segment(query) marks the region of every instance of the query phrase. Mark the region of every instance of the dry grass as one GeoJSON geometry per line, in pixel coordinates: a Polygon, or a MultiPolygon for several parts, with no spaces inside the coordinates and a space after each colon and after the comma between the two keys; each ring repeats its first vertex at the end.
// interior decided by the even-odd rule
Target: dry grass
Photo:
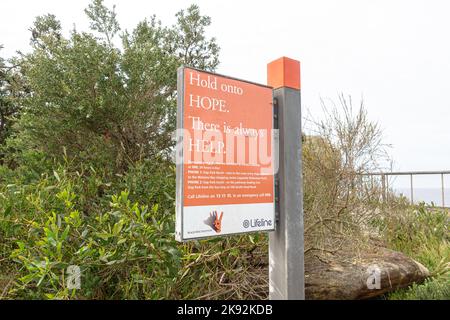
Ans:
{"type": "Polygon", "coordinates": [[[381,189],[379,183],[369,179],[361,174],[379,170],[388,158],[386,150],[388,146],[382,143],[382,133],[380,128],[377,124],[370,121],[362,101],[359,105],[358,110],[354,111],[351,98],[340,95],[338,104],[322,101],[324,118],[319,121],[307,120],[307,131],[315,135],[304,136],[303,147],[304,201],[305,227],[305,253],[318,253],[322,252],[336,253],[343,248],[353,247],[365,244],[370,236],[367,225],[375,213],[381,199],[381,189]]]}

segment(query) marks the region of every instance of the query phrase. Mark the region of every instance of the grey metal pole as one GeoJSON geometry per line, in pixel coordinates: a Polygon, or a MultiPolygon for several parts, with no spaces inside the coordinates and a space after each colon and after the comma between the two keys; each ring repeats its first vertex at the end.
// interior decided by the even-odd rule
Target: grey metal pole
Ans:
{"type": "Polygon", "coordinates": [[[385,189],[386,187],[385,191],[386,189],[386,202],[389,202],[389,177],[387,174],[386,179],[386,185],[385,189]]]}
{"type": "Polygon", "coordinates": [[[442,207],[445,208],[445,197],[444,180],[444,175],[442,172],[441,177],[441,187],[442,203],[442,207]]]}
{"type": "Polygon", "coordinates": [[[277,101],[279,133],[279,169],[278,173],[279,185],[279,215],[276,230],[269,235],[269,299],[274,300],[281,300],[288,299],[301,300],[305,299],[304,266],[304,241],[302,165],[301,118],[300,79],[300,66],[298,61],[286,58],[282,58],[272,62],[268,66],[268,84],[274,87],[274,97],[277,101]],[[277,74],[284,80],[280,83],[271,81],[271,76],[277,79],[276,72],[283,74],[277,74]],[[298,74],[298,87],[290,80],[298,74]]]}
{"type": "Polygon", "coordinates": [[[414,204],[413,193],[414,195],[413,190],[413,176],[411,173],[410,178],[410,189],[411,205],[413,205],[414,204]]]}

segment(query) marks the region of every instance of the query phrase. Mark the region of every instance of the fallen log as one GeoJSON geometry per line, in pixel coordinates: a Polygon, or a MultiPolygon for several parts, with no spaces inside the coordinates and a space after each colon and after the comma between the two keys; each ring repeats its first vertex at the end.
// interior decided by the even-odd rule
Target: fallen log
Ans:
{"type": "Polygon", "coordinates": [[[305,278],[305,291],[306,299],[315,300],[327,299],[328,300],[336,299],[343,300],[366,299],[381,295],[388,292],[409,286],[413,283],[422,283],[429,275],[429,271],[421,264],[408,257],[402,253],[379,247],[374,247],[371,252],[365,253],[357,257],[348,256],[344,258],[344,255],[340,254],[335,256],[330,255],[325,258],[314,256],[306,260],[305,267],[306,271],[305,278]]]}

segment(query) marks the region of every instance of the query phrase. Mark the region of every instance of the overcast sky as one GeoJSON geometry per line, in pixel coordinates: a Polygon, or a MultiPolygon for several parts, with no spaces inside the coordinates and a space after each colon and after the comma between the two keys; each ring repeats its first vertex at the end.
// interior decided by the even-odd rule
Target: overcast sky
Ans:
{"type": "MultiPolygon", "coordinates": [[[[266,83],[266,64],[282,55],[301,60],[302,78],[302,108],[320,117],[319,97],[336,99],[338,93],[351,94],[355,102],[363,96],[371,119],[378,121],[383,129],[386,143],[392,144],[391,154],[394,160],[394,170],[450,170],[450,43],[449,39],[450,23],[450,1],[428,0],[389,0],[385,1],[355,0],[247,1],[121,0],[106,0],[107,5],[115,4],[122,29],[132,29],[138,21],[155,14],[165,24],[171,24],[175,22],[174,13],[192,3],[198,3],[202,12],[212,17],[212,25],[208,33],[216,37],[221,48],[219,73],[262,83],[266,83]]],[[[28,31],[35,16],[52,12],[61,20],[66,31],[76,25],[78,30],[87,30],[88,23],[83,11],[90,0],[67,1],[59,0],[0,0],[0,44],[5,45],[2,56],[11,56],[17,50],[27,51],[30,35],[28,31]]]]}

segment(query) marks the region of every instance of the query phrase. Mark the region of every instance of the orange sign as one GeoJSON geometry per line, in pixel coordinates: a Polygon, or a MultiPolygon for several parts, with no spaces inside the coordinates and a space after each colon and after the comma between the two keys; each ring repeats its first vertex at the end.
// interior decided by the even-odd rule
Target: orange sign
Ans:
{"type": "Polygon", "coordinates": [[[274,229],[274,180],[273,123],[273,105],[272,88],[190,68],[180,68],[178,78],[178,111],[177,180],[177,239],[182,240],[212,236],[274,229]]]}

